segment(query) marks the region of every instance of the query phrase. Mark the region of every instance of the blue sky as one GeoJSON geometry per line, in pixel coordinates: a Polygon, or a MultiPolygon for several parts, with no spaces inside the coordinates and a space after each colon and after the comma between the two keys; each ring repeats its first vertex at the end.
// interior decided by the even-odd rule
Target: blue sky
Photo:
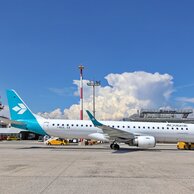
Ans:
{"type": "MultiPolygon", "coordinates": [[[[5,89],[10,88],[15,89],[35,112],[44,111],[50,111],[58,107],[62,109],[70,106],[74,103],[78,103],[79,99],[72,94],[77,89],[72,80],[79,79],[78,65],[82,63],[85,67],[84,74],[84,79],[91,79],[100,80],[105,87],[107,83],[104,77],[111,73],[118,73],[138,71],[144,71],[152,73],[158,72],[161,74],[167,73],[173,76],[174,88],[178,89],[172,94],[171,103],[178,97],[194,98],[194,40],[194,0],[189,0],[185,1],[179,0],[95,0],[36,0],[32,1],[26,0],[8,0],[6,1],[0,1],[0,66],[1,70],[0,85],[0,93],[2,100],[6,105],[5,89]],[[65,94],[61,95],[51,92],[50,88],[64,88],[65,94]]],[[[191,102],[190,106],[194,106],[191,102]]]]}

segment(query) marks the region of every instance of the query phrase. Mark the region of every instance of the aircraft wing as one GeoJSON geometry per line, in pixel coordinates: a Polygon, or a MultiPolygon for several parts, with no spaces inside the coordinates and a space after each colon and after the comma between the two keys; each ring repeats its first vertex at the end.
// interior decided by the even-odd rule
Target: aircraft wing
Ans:
{"type": "Polygon", "coordinates": [[[102,131],[110,137],[110,139],[116,140],[114,139],[116,139],[124,142],[129,140],[134,139],[134,134],[129,132],[127,132],[123,130],[111,127],[103,124],[96,120],[91,113],[87,110],[86,111],[90,119],[94,125],[94,126],[99,128],[103,130],[102,131]]]}

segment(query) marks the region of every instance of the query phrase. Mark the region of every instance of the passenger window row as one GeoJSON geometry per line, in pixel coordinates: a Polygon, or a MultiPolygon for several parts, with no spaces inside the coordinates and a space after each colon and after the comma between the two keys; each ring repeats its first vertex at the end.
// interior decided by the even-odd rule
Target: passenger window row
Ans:
{"type": "MultiPolygon", "coordinates": [[[[143,127],[139,126],[133,126],[133,128],[135,128],[142,129],[140,128],[147,129],[145,128],[150,129],[163,129],[164,131],[165,127],[154,127],[146,126],[148,127],[144,126],[143,127]]],[[[93,125],[86,125],[80,124],[82,125],[76,124],[67,124],[65,125],[68,127],[72,126],[70,127],[80,127],[78,126],[83,127],[93,127],[93,125]]],[[[167,130],[184,130],[184,128],[173,127],[169,128],[171,127],[166,127],[167,130]]],[[[130,128],[130,126],[118,126],[120,125],[116,126],[116,128],[130,128]]],[[[60,126],[60,124],[52,124],[52,126],[56,126],[55,125],[58,127],[60,126]]],[[[110,127],[115,128],[115,127],[113,124],[112,126],[108,125],[108,127],[110,127]]],[[[61,126],[62,128],[63,126],[64,128],[65,124],[61,124],[61,126]]],[[[188,130],[188,128],[185,128],[185,130],[188,130]]]]}
{"type": "MultiPolygon", "coordinates": [[[[72,126],[70,127],[75,127],[73,126],[78,127],[80,126],[78,125],[78,124],[66,124],[67,128],[68,127],[72,126]]],[[[84,125],[83,124],[79,125],[82,127],[93,127],[93,125],[84,125]]],[[[54,124],[53,122],[52,126],[58,126],[59,128],[60,124],[54,124]]],[[[65,124],[61,124],[61,127],[64,127],[65,125],[65,124]]]]}
{"type": "MultiPolygon", "coordinates": [[[[144,127],[138,126],[133,126],[133,128],[135,128],[142,129],[140,128],[147,129],[145,128],[150,129],[163,129],[164,131],[165,127],[154,127],[146,126],[148,127],[142,126],[144,127]]],[[[173,129],[178,130],[184,130],[184,128],[180,128],[176,127],[178,128],[171,127],[173,128],[166,127],[167,130],[172,129],[170,130],[175,130],[173,129]]],[[[116,126],[116,128],[130,128],[130,126],[122,126],[122,127],[118,125],[119,126],[116,126]]],[[[114,125],[110,126],[111,125],[107,125],[110,127],[115,128],[115,127],[114,125]]],[[[188,128],[185,128],[185,130],[188,130],[188,128]]]]}
{"type": "MultiPolygon", "coordinates": [[[[175,127],[177,128],[171,127],[166,127],[167,130],[171,129],[172,130],[185,130],[183,129],[188,130],[188,128],[181,128],[175,127]]],[[[164,131],[165,127],[153,127],[147,126],[147,129],[163,129],[164,131]]],[[[133,128],[137,128],[141,129],[141,128],[140,126],[136,127],[138,126],[133,126],[133,128]]],[[[142,128],[145,129],[146,129],[146,128],[144,125],[142,128]]]]}

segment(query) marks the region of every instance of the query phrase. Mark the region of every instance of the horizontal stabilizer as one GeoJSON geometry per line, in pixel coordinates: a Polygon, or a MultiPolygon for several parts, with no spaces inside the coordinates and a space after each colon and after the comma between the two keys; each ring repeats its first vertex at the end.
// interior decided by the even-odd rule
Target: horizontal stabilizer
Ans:
{"type": "Polygon", "coordinates": [[[5,117],[0,116],[0,121],[2,124],[9,125],[9,124],[13,125],[11,124],[18,125],[23,126],[21,125],[25,126],[26,124],[23,122],[11,120],[5,117]]]}

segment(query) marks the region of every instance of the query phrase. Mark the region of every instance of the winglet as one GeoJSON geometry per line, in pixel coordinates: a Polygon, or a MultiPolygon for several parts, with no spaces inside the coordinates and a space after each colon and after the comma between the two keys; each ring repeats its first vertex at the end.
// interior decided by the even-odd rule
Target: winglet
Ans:
{"type": "Polygon", "coordinates": [[[86,111],[88,115],[88,116],[92,122],[94,126],[98,126],[96,127],[101,126],[103,125],[103,124],[97,121],[91,113],[87,110],[86,111]]]}

